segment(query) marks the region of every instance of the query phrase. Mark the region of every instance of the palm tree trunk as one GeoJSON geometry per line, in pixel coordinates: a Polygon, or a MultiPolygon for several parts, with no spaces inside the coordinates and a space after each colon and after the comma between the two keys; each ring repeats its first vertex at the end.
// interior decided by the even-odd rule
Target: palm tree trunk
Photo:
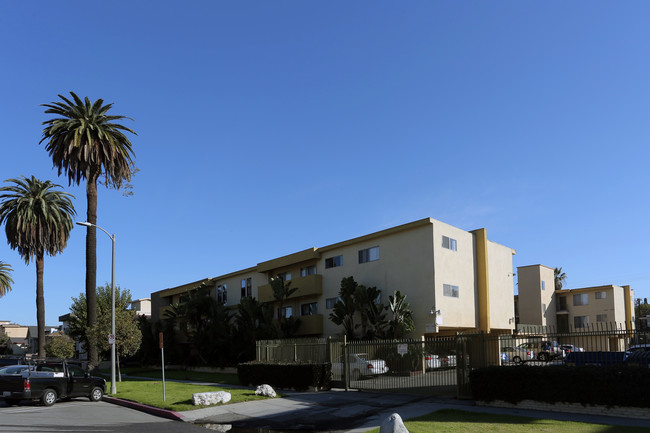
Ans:
{"type": "MultiPolygon", "coordinates": [[[[96,251],[96,226],[87,227],[86,248],[86,279],[85,283],[87,306],[87,324],[89,328],[97,322],[96,287],[97,260],[96,251]]],[[[93,173],[87,181],[87,222],[93,224],[97,224],[97,185],[98,173],[93,173]]],[[[98,350],[96,344],[90,342],[88,350],[90,368],[93,369],[99,364],[98,359],[98,350]]]]}
{"type": "Polygon", "coordinates": [[[46,356],[45,349],[45,316],[43,279],[44,269],[44,257],[42,253],[39,253],[36,258],[36,271],[37,277],[36,286],[36,299],[38,338],[38,354],[39,358],[43,358],[46,356]]]}

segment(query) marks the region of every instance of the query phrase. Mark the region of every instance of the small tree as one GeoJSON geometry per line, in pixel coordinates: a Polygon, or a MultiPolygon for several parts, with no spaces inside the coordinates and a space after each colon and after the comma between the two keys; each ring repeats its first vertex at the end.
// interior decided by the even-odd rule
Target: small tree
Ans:
{"type": "Polygon", "coordinates": [[[2,332],[0,332],[0,355],[9,355],[13,352],[12,351],[10,347],[10,340],[9,336],[2,332]]]}
{"type": "Polygon", "coordinates": [[[333,307],[333,311],[329,316],[330,320],[336,324],[343,326],[345,335],[351,340],[355,338],[355,322],[354,317],[356,310],[356,303],[354,297],[355,291],[357,290],[358,284],[351,275],[350,277],[342,278],[339,293],[339,299],[333,307]]]}
{"type": "Polygon", "coordinates": [[[45,347],[46,355],[49,357],[65,359],[73,358],[75,353],[75,343],[73,339],[67,335],[63,334],[56,334],[47,338],[47,342],[45,347]]]}
{"type": "Polygon", "coordinates": [[[392,314],[392,317],[389,321],[390,336],[394,339],[398,339],[402,338],[411,331],[415,329],[412,313],[410,305],[406,300],[406,295],[402,295],[398,289],[389,298],[389,308],[392,314]]]}
{"type": "Polygon", "coordinates": [[[297,319],[289,320],[289,318],[284,317],[283,312],[285,301],[299,289],[297,288],[291,288],[291,281],[286,282],[282,276],[278,276],[271,278],[270,283],[272,289],[275,302],[277,302],[278,306],[277,321],[278,319],[278,327],[282,335],[286,337],[291,336],[295,331],[299,325],[297,319]]]}

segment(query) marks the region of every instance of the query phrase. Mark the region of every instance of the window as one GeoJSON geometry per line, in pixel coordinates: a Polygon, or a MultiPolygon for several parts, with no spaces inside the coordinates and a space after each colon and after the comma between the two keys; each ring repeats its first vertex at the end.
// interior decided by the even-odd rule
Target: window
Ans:
{"type": "Polygon", "coordinates": [[[458,298],[459,296],[459,287],[454,285],[444,284],[443,285],[443,295],[449,297],[453,297],[458,298]]]}
{"type": "Polygon", "coordinates": [[[577,328],[587,328],[589,324],[588,317],[589,316],[575,316],[574,319],[574,327],[577,328]]]}
{"type": "Polygon", "coordinates": [[[342,255],[339,255],[334,257],[328,258],[325,261],[325,268],[331,268],[335,267],[342,266],[342,255]]]}
{"type": "Polygon", "coordinates": [[[302,304],[301,307],[301,316],[304,316],[318,314],[317,302],[313,302],[313,303],[302,304]]]}
{"type": "Polygon", "coordinates": [[[283,278],[281,279],[286,282],[288,281],[291,281],[291,272],[285,272],[281,273],[279,273],[278,272],[277,277],[283,278]]]}
{"type": "Polygon", "coordinates": [[[542,313],[545,314],[546,314],[547,307],[546,304],[542,304],[542,313]]]}
{"type": "Polygon", "coordinates": [[[309,266],[301,268],[301,277],[305,277],[309,275],[313,275],[316,274],[316,266],[314,265],[310,265],[312,266],[309,266]]]}
{"type": "Polygon", "coordinates": [[[282,308],[282,317],[287,318],[289,318],[293,316],[293,309],[291,306],[287,306],[282,308]]]}
{"type": "Polygon", "coordinates": [[[606,292],[604,291],[600,291],[602,292],[595,292],[595,299],[606,299],[606,292]]]}
{"type": "Polygon", "coordinates": [[[379,247],[372,247],[367,249],[359,250],[358,254],[359,264],[375,261],[379,260],[379,247]]]}
{"type": "Polygon", "coordinates": [[[447,237],[448,236],[442,236],[442,244],[443,248],[449,249],[453,251],[457,251],[457,242],[455,239],[447,237]]]}
{"type": "Polygon", "coordinates": [[[241,298],[248,297],[252,297],[252,278],[248,278],[246,279],[242,279],[241,282],[241,298]]]}
{"type": "Polygon", "coordinates": [[[337,298],[327,298],[326,301],[326,309],[333,309],[335,304],[338,302],[340,298],[336,297],[337,298]]]}
{"type": "Polygon", "coordinates": [[[599,322],[607,322],[607,314],[598,314],[596,318],[596,321],[599,322]]]}
{"type": "Polygon", "coordinates": [[[545,291],[545,282],[543,279],[541,282],[541,290],[544,291],[545,291]]]}
{"type": "Polygon", "coordinates": [[[588,305],[588,294],[584,293],[586,294],[577,294],[573,295],[573,305],[575,306],[579,306],[588,305]]]}
{"type": "Polygon", "coordinates": [[[217,288],[217,299],[218,303],[222,305],[226,305],[227,303],[227,284],[223,284],[225,285],[219,285],[217,288]]]}

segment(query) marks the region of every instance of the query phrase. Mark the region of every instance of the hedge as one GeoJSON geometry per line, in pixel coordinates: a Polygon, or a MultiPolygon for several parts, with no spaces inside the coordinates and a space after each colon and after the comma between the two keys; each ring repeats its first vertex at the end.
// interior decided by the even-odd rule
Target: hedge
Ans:
{"type": "Polygon", "coordinates": [[[275,388],[285,389],[306,390],[312,387],[322,389],[330,389],[331,385],[331,364],[327,363],[323,364],[304,363],[296,362],[267,362],[253,361],[238,364],[237,368],[238,378],[241,385],[248,386],[258,386],[264,384],[268,384],[275,388]]]}

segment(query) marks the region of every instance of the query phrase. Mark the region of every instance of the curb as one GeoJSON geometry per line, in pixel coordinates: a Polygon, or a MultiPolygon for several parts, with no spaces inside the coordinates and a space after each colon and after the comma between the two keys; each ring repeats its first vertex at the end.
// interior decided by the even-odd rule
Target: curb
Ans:
{"type": "Polygon", "coordinates": [[[159,408],[149,406],[131,401],[107,396],[105,395],[102,400],[112,404],[123,406],[153,415],[164,418],[177,421],[184,421],[184,416],[177,412],[159,408]]]}

